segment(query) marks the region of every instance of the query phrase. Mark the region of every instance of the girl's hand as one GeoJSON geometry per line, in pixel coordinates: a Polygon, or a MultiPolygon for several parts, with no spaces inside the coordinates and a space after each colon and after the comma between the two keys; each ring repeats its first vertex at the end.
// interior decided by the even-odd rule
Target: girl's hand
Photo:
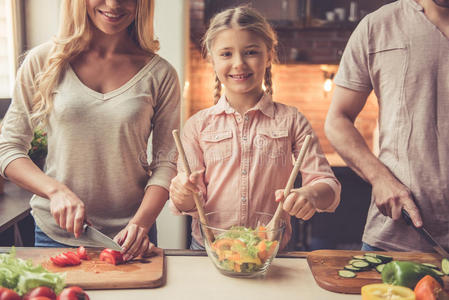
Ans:
{"type": "Polygon", "coordinates": [[[150,242],[148,235],[148,229],[138,225],[134,223],[128,223],[128,225],[115,236],[114,239],[117,243],[121,245],[123,249],[122,252],[124,260],[127,261],[139,256],[146,256],[150,254],[155,248],[154,244],[150,242]]]}
{"type": "MultiPolygon", "coordinates": [[[[297,189],[292,189],[290,193],[284,201],[283,205],[283,209],[291,215],[304,220],[308,220],[315,214],[316,210],[315,206],[313,204],[315,200],[314,192],[312,187],[304,187],[297,189]]],[[[277,190],[275,193],[276,201],[278,202],[284,199],[284,190],[277,190]]]]}
{"type": "Polygon", "coordinates": [[[170,187],[170,198],[174,203],[177,208],[181,211],[192,211],[195,207],[195,203],[193,197],[193,193],[199,193],[200,191],[197,185],[202,178],[204,171],[194,171],[188,178],[186,173],[182,172],[179,173],[172,179],[170,187]]]}
{"type": "Polygon", "coordinates": [[[50,202],[50,211],[56,222],[61,228],[70,232],[74,234],[77,239],[81,235],[85,217],[85,208],[84,204],[70,189],[63,185],[60,189],[53,193],[49,196],[50,202]]]}

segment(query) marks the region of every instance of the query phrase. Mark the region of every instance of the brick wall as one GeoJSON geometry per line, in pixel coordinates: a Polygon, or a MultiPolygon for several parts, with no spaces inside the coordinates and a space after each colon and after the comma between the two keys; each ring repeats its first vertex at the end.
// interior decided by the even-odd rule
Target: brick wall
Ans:
{"type": "MultiPolygon", "coordinates": [[[[280,102],[297,107],[306,117],[310,122],[319,139],[324,152],[331,156],[335,153],[324,133],[324,121],[330,104],[332,91],[326,95],[323,88],[324,80],[324,74],[321,69],[323,65],[310,63],[305,64],[299,63],[279,64],[273,65],[273,76],[274,100],[280,102]]],[[[204,12],[204,0],[191,0],[191,30],[189,82],[189,88],[186,98],[188,102],[187,117],[202,109],[213,105],[214,72],[211,64],[202,58],[199,46],[199,42],[205,29],[203,20],[204,12]]],[[[320,53],[322,62],[328,62],[325,58],[338,53],[342,49],[349,34],[343,32],[318,30],[307,32],[307,41],[305,42],[299,37],[301,33],[290,32],[287,39],[282,38],[283,34],[279,34],[280,42],[288,47],[304,47],[309,45],[309,50],[320,53]],[[297,40],[297,44],[292,40],[297,40]]],[[[363,110],[356,121],[356,125],[371,148],[373,143],[373,132],[375,127],[378,110],[376,97],[371,95],[363,110]]],[[[338,66],[332,66],[335,70],[338,66]]]]}

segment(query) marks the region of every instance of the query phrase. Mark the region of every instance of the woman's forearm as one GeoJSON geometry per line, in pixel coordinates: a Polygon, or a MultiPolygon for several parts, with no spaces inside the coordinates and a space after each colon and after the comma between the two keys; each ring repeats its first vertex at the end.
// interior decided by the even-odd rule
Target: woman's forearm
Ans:
{"type": "Polygon", "coordinates": [[[153,185],[148,187],[144,195],[144,197],[140,206],[134,217],[131,219],[130,223],[134,223],[145,228],[149,230],[152,225],[153,225],[164,206],[168,198],[168,192],[165,188],[158,186],[153,185]]]}
{"type": "Polygon", "coordinates": [[[43,172],[28,158],[18,158],[9,163],[5,170],[5,173],[9,180],[20,186],[25,189],[44,198],[50,199],[51,195],[57,192],[65,187],[63,184],[50,177],[43,172]]]}

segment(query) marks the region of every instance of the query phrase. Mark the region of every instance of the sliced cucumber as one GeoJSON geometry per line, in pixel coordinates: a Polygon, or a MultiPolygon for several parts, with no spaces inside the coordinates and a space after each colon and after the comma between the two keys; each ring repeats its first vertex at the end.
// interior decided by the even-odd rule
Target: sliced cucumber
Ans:
{"type": "Polygon", "coordinates": [[[377,254],[376,257],[377,258],[381,260],[384,264],[389,262],[393,260],[393,257],[386,255],[377,254]]]}
{"type": "Polygon", "coordinates": [[[351,265],[357,268],[365,270],[369,268],[370,266],[370,264],[368,262],[359,260],[358,261],[354,261],[351,265]]]}
{"type": "Polygon", "coordinates": [[[355,259],[360,260],[365,260],[365,256],[361,255],[356,255],[352,257],[355,259]]]}
{"type": "Polygon", "coordinates": [[[377,257],[377,254],[375,253],[365,253],[364,256],[377,257]]]}
{"type": "Polygon", "coordinates": [[[348,270],[340,270],[339,269],[338,274],[340,277],[348,278],[352,278],[356,277],[356,273],[348,270]]]}
{"type": "Polygon", "coordinates": [[[385,264],[380,264],[375,267],[375,268],[378,273],[382,273],[382,271],[385,266],[385,264]]]}
{"type": "Polygon", "coordinates": [[[355,267],[352,265],[347,265],[343,268],[346,270],[348,270],[354,272],[358,272],[362,270],[362,269],[355,267]]]}
{"type": "Polygon", "coordinates": [[[442,259],[441,268],[444,274],[449,275],[449,260],[448,258],[444,258],[442,259]]]}
{"type": "Polygon", "coordinates": [[[352,260],[348,260],[350,261],[347,263],[352,265],[353,262],[360,261],[364,261],[366,260],[354,259],[350,259],[352,260]]]}
{"type": "Polygon", "coordinates": [[[381,264],[382,264],[382,260],[378,258],[369,256],[366,256],[365,259],[370,265],[375,266],[381,264]]]}
{"type": "Polygon", "coordinates": [[[429,267],[433,269],[438,270],[439,269],[436,265],[429,263],[422,263],[422,265],[429,267]]]}

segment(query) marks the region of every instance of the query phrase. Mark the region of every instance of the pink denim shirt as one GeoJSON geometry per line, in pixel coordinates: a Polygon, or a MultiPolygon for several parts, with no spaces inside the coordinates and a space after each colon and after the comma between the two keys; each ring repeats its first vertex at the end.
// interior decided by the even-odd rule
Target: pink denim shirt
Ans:
{"type": "MultiPolygon", "coordinates": [[[[311,143],[300,170],[303,186],[311,185],[321,182],[328,184],[335,193],[335,201],[324,211],[333,212],[339,204],[341,187],[334,175],[320,147],[318,140],[306,118],[293,107],[272,101],[272,97],[265,93],[258,103],[242,116],[230,106],[223,95],[216,105],[198,112],[187,121],[182,132],[181,139],[192,171],[204,170],[203,180],[200,185],[203,206],[206,213],[216,211],[233,211],[233,217],[222,221],[218,224],[208,224],[219,227],[225,227],[236,221],[245,226],[250,223],[256,212],[274,213],[278,204],[275,200],[275,191],[285,187],[293,167],[293,154],[296,159],[307,133],[312,135],[311,143]]],[[[170,200],[171,211],[177,214],[192,214],[192,236],[203,245],[197,211],[180,212],[170,200]]],[[[284,212],[283,217],[287,222],[283,245],[291,238],[291,228],[288,213],[284,212]]],[[[178,171],[184,171],[181,158],[178,162],[178,171]]]]}

